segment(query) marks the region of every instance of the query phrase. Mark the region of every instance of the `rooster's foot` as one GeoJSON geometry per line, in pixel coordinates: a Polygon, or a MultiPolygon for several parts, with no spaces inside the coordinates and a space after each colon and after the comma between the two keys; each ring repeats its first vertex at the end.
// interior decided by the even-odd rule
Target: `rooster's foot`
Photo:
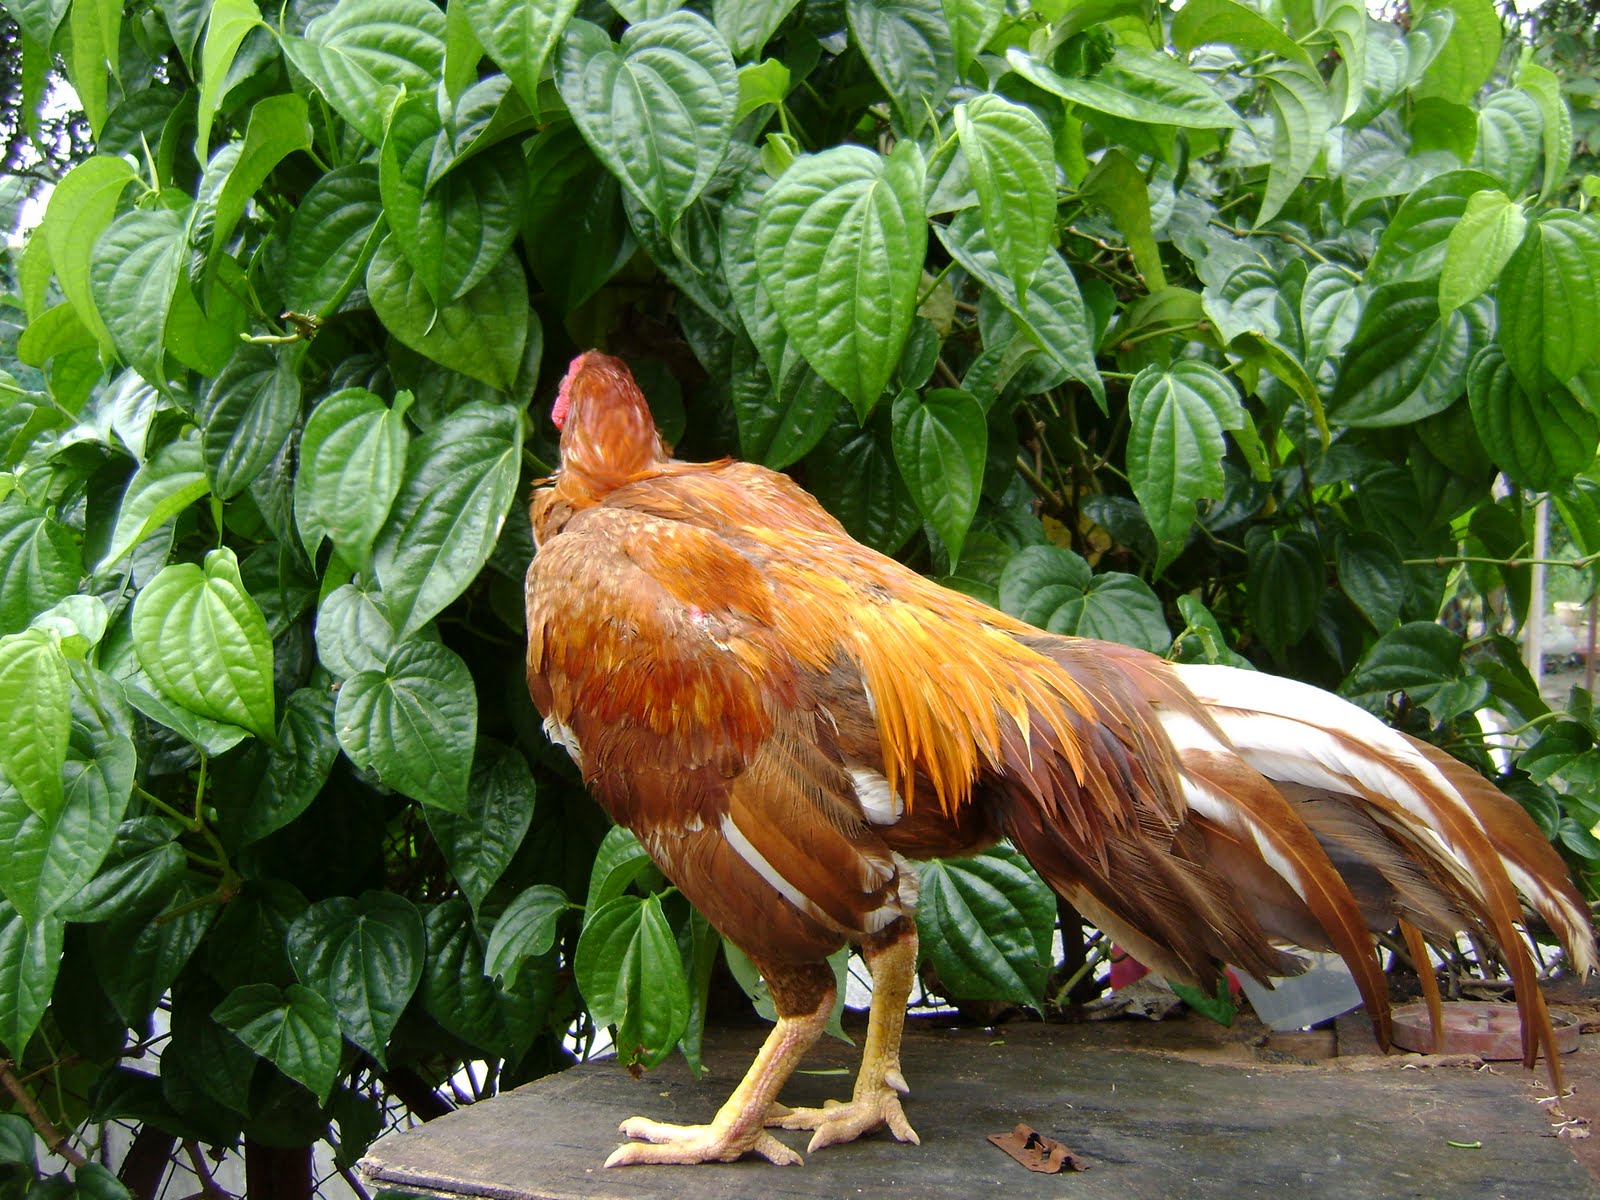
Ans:
{"type": "Polygon", "coordinates": [[[788,1109],[780,1105],[774,1105],[767,1119],[768,1125],[794,1130],[807,1129],[815,1131],[808,1147],[808,1153],[828,1146],[852,1141],[885,1125],[898,1141],[920,1144],[920,1139],[907,1120],[896,1088],[885,1086],[846,1102],[828,1101],[823,1108],[788,1109]]]}
{"type": "Polygon", "coordinates": [[[621,1124],[620,1133],[637,1140],[619,1147],[606,1160],[605,1167],[647,1164],[691,1164],[715,1161],[734,1161],[746,1153],[755,1153],[778,1165],[799,1165],[804,1161],[800,1155],[759,1126],[742,1131],[736,1126],[725,1127],[717,1123],[692,1126],[668,1124],[634,1116],[621,1124]]]}

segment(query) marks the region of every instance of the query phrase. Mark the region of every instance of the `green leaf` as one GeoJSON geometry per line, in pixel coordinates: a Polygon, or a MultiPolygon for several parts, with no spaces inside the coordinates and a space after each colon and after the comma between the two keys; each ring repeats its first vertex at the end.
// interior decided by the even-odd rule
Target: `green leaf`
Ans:
{"type": "Polygon", "coordinates": [[[7,7],[10,14],[27,37],[43,46],[49,46],[53,41],[57,28],[68,10],[69,0],[14,0],[7,7]]]}
{"type": "Polygon", "coordinates": [[[1311,268],[1301,293],[1300,325],[1306,348],[1305,363],[1314,373],[1326,357],[1343,353],[1354,334],[1368,297],[1368,289],[1342,268],[1333,263],[1319,263],[1311,268]]]}
{"type": "Polygon", "coordinates": [[[712,0],[712,21],[737,60],[752,59],[766,46],[796,4],[798,0],[712,0]]]}
{"type": "Polygon", "coordinates": [[[593,861],[585,903],[585,923],[612,900],[623,894],[638,876],[653,865],[648,855],[634,834],[624,826],[613,826],[605,835],[593,861]]]}
{"type": "MultiPolygon", "coordinates": [[[[146,906],[168,893],[188,868],[188,856],[172,836],[172,828],[150,818],[136,818],[115,829],[116,839],[111,845],[103,868],[63,906],[61,915],[74,922],[96,924],[146,906]]],[[[128,746],[131,784],[132,747],[128,746]]]]}
{"type": "Polygon", "coordinates": [[[297,372],[298,355],[287,353],[276,354],[263,347],[241,347],[211,385],[196,412],[202,427],[202,449],[213,493],[224,500],[233,497],[269,467],[292,430],[300,414],[300,387],[297,372]]]}
{"type": "Polygon", "coordinates": [[[195,903],[211,890],[196,879],[180,879],[170,893],[167,907],[154,912],[147,908],[133,910],[91,928],[89,942],[100,985],[122,1019],[131,1026],[143,1026],[178,977],[204,937],[216,911],[215,905],[195,903]]]}
{"type": "Polygon", "coordinates": [[[808,454],[831,428],[843,397],[828,385],[797,355],[790,353],[791,366],[780,385],[775,387],[764,365],[754,359],[753,353],[743,360],[735,350],[736,373],[731,382],[732,403],[739,430],[741,455],[746,460],[760,463],[779,471],[808,454]]]}
{"type": "Polygon", "coordinates": [[[940,0],[845,0],[852,44],[862,53],[907,128],[914,135],[920,131],[931,112],[939,110],[956,77],[956,61],[949,28],[940,0]]]}
{"type": "Polygon", "coordinates": [[[1252,528],[1246,540],[1248,609],[1255,630],[1277,659],[1283,660],[1286,650],[1310,630],[1324,586],[1321,552],[1314,536],[1299,530],[1281,531],[1259,526],[1252,528]]]}
{"type": "Polygon", "coordinates": [[[387,613],[402,638],[411,636],[461,593],[488,559],[517,491],[522,442],[521,414],[518,408],[477,403],[456,410],[410,445],[401,486],[374,548],[374,569],[382,585],[387,613]]]}
{"type": "Polygon", "coordinates": [[[920,865],[921,889],[916,915],[920,941],[938,974],[941,991],[953,1000],[1007,1000],[1043,1011],[1043,989],[1052,963],[1051,943],[1056,917],[1056,896],[1021,855],[1004,844],[970,858],[932,860],[920,865]]]}
{"type": "Polygon", "coordinates": [[[1426,19],[1439,11],[1449,11],[1455,18],[1450,34],[1413,92],[1419,99],[1437,96],[1456,103],[1470,103],[1493,72],[1503,42],[1503,30],[1498,12],[1491,0],[1431,0],[1419,10],[1426,19]]]}
{"type": "Polygon", "coordinates": [[[64,296],[100,343],[110,345],[112,336],[98,310],[90,283],[91,260],[96,240],[112,220],[123,191],[139,177],[129,163],[122,158],[98,154],[76,165],[59,181],[50,196],[39,233],[64,296]]]}
{"type": "Polygon", "coordinates": [[[563,101],[595,154],[671,235],[682,214],[710,181],[728,146],[739,93],[732,55],[712,24],[694,12],[682,11],[628,27],[618,49],[601,27],[573,20],[561,48],[557,78],[563,101]]]}
{"type": "Polygon", "coordinates": [[[609,902],[586,923],[576,948],[573,965],[576,982],[597,1024],[615,1026],[615,1045],[623,1065],[653,1067],[668,1057],[686,1030],[689,1010],[688,990],[677,942],[655,895],[645,898],[624,895],[609,902]]]}
{"type": "Polygon", "coordinates": [[[999,602],[1003,610],[1048,632],[1114,641],[1160,653],[1171,641],[1159,601],[1148,586],[1134,576],[1113,572],[1095,575],[1085,560],[1069,550],[1047,544],[1026,547],[1010,559],[1000,577],[999,602]]]}
{"type": "Polygon", "coordinates": [[[450,1033],[496,1056],[507,1056],[512,1052],[503,995],[484,972],[484,944],[474,925],[466,900],[457,896],[424,912],[427,941],[427,960],[420,992],[425,1010],[450,1033]]]}
{"type": "Polygon", "coordinates": [[[1487,341],[1486,318],[1481,300],[1441,317],[1436,289],[1429,281],[1387,285],[1374,291],[1362,314],[1327,407],[1328,419],[1337,424],[1362,427],[1405,425],[1445,409],[1461,395],[1466,369],[1474,353],[1487,341]]]}
{"type": "Polygon", "coordinates": [[[536,794],[535,782],[521,753],[500,743],[481,742],[473,766],[465,810],[458,813],[430,807],[425,813],[429,827],[460,890],[477,914],[491,889],[507,869],[531,826],[536,794]]]}
{"type": "Polygon", "coordinates": [[[491,59],[503,70],[532,109],[539,110],[539,84],[546,65],[577,7],[577,0],[538,0],[531,2],[516,0],[458,0],[473,33],[491,59]]]}
{"type": "Polygon", "coordinates": [[[892,425],[886,413],[861,428],[844,419],[834,425],[807,459],[808,481],[817,499],[842,523],[852,536],[888,555],[896,552],[919,529],[919,511],[896,465],[892,445],[892,425]]]}
{"type": "Polygon", "coordinates": [[[1325,84],[1315,69],[1298,62],[1284,61],[1271,64],[1260,73],[1265,86],[1273,125],[1271,158],[1266,189],[1256,223],[1258,227],[1273,219],[1304,179],[1322,151],[1324,138],[1338,116],[1325,84]]]}
{"type": "Polygon", "coordinates": [[[1497,338],[1518,381],[1531,395],[1546,391],[1547,375],[1565,384],[1600,357],[1600,230],[1592,217],[1556,211],[1529,225],[1524,239],[1505,266],[1496,291],[1496,308],[1500,323],[1497,338]]]}
{"type": "Polygon", "coordinates": [[[1477,353],[1468,372],[1468,394],[1474,425],[1491,458],[1513,481],[1540,492],[1562,485],[1593,462],[1600,439],[1600,420],[1563,388],[1529,394],[1519,385],[1499,346],[1492,345],[1477,353]]]}
{"type": "Polygon", "coordinates": [[[1224,492],[1222,461],[1225,452],[1223,430],[1241,428],[1247,419],[1233,384],[1215,368],[1187,359],[1165,370],[1153,366],[1145,368],[1131,384],[1128,398],[1130,425],[1127,454],[1129,480],[1158,542],[1158,576],[1183,548],[1196,522],[1196,502],[1203,498],[1219,500],[1224,492]]]}
{"type": "Polygon", "coordinates": [[[1135,264],[1152,294],[1162,291],[1167,285],[1154,232],[1149,193],[1143,176],[1130,158],[1117,148],[1111,148],[1103,154],[1083,182],[1078,194],[1106,209],[1116,221],[1133,255],[1135,264]]]}
{"type": "Polygon", "coordinates": [[[314,993],[326,998],[344,1036],[386,1067],[388,1040],[422,978],[427,942],[421,915],[406,898],[391,892],[367,891],[359,899],[336,897],[315,903],[296,919],[287,934],[288,953],[297,975],[314,993]]]}
{"type": "Polygon", "coordinates": [[[393,627],[381,604],[381,594],[363,590],[354,584],[345,584],[328,594],[319,608],[315,631],[318,655],[324,666],[338,678],[342,679],[366,670],[381,670],[398,641],[393,627]]]}
{"type": "Polygon", "coordinates": [[[1573,120],[1571,110],[1562,95],[1559,77],[1548,68],[1532,61],[1525,61],[1519,67],[1517,75],[1518,86],[1533,97],[1541,113],[1543,168],[1539,197],[1541,201],[1549,199],[1566,174],[1570,163],[1573,146],[1573,120]]]}
{"type": "Polygon", "coordinates": [[[1488,684],[1481,676],[1464,676],[1461,658],[1462,638],[1432,621],[1408,623],[1386,634],[1375,643],[1341,685],[1340,694],[1377,715],[1385,715],[1397,692],[1428,711],[1435,721],[1444,721],[1479,707],[1487,696],[1488,684]]]}
{"type": "Polygon", "coordinates": [[[1048,252],[1025,301],[1018,300],[987,239],[975,209],[958,213],[948,226],[936,227],[940,239],[957,262],[992,292],[1057,368],[1086,384],[1102,411],[1106,411],[1104,385],[1096,365],[1090,321],[1072,271],[1058,253],[1048,252]]]}
{"type": "Polygon", "coordinates": [[[1023,298],[1053,241],[1056,210],[1054,151],[1049,131],[1032,110],[994,95],[981,95],[956,107],[954,123],[982,214],[986,238],[1019,298],[1023,298]]]}
{"type": "Polygon", "coordinates": [[[57,639],[44,630],[30,629],[0,638],[0,772],[30,810],[47,822],[56,821],[65,801],[62,774],[71,733],[68,666],[57,639]]]}
{"type": "Polygon", "coordinates": [[[163,363],[166,331],[187,253],[183,214],[164,208],[151,210],[131,210],[116,218],[96,239],[88,272],[92,301],[108,329],[118,354],[157,388],[165,387],[167,379],[163,363]]]}
{"type": "Polygon", "coordinates": [[[250,845],[290,823],[308,808],[327,782],[340,748],[335,733],[335,697],[324,688],[301,688],[287,697],[275,744],[252,747],[248,774],[240,770],[247,789],[242,810],[231,824],[240,845],[250,845]]]}
{"type": "Polygon", "coordinates": [[[920,399],[915,391],[904,391],[893,404],[893,442],[895,463],[923,515],[945,544],[953,571],[958,561],[962,544],[975,514],[984,475],[987,441],[987,421],[982,407],[971,394],[957,389],[933,389],[920,399]]]}
{"type": "Polygon", "coordinates": [[[428,0],[341,0],[306,26],[304,37],[283,36],[279,39],[290,62],[315,85],[338,114],[375,146],[384,141],[384,120],[398,91],[432,94],[443,70],[445,19],[442,9],[428,0]]]}
{"type": "Polygon", "coordinates": [[[382,323],[405,345],[437,363],[508,393],[515,384],[529,339],[541,336],[528,307],[526,278],[514,256],[504,256],[474,288],[458,300],[436,307],[422,282],[403,255],[392,234],[379,243],[367,271],[367,285],[372,306],[382,323]]]}
{"type": "Polygon", "coordinates": [[[215,0],[211,6],[201,53],[200,83],[195,149],[196,158],[203,162],[208,160],[210,131],[224,96],[227,79],[242,42],[254,28],[266,26],[257,5],[251,0],[215,0]]]}
{"type": "Polygon", "coordinates": [[[523,962],[547,954],[554,946],[559,920],[571,906],[564,892],[552,885],[540,885],[520,893],[496,920],[487,942],[485,974],[498,979],[506,989],[513,988],[523,962]]]}
{"type": "Polygon", "coordinates": [[[327,1101],[338,1073],[341,1044],[337,1017],[329,1001],[313,989],[295,983],[282,990],[270,984],[252,984],[235,988],[213,1012],[213,1016],[257,1054],[311,1091],[321,1103],[327,1101]]]}
{"type": "Polygon", "coordinates": [[[295,520],[308,553],[314,557],[324,535],[330,535],[343,560],[361,569],[370,561],[372,546],[400,489],[409,441],[404,415],[411,401],[410,393],[400,392],[393,410],[371,391],[350,387],[322,399],[308,419],[301,440],[295,487],[295,520]]]}
{"type": "Polygon", "coordinates": [[[74,0],[69,15],[70,51],[70,78],[92,133],[97,137],[106,125],[108,93],[107,70],[114,76],[119,76],[119,51],[122,23],[122,5],[115,0],[74,0]]]}
{"type": "Polygon", "coordinates": [[[305,98],[299,95],[283,94],[262,99],[252,106],[241,148],[217,196],[207,239],[209,243],[208,278],[212,273],[249,201],[254,197],[276,167],[293,152],[311,150],[312,134],[305,98]]]}
{"type": "Polygon", "coordinates": [[[436,643],[412,641],[398,645],[381,671],[364,671],[346,680],[340,689],[334,715],[339,744],[358,768],[373,773],[383,784],[424,803],[465,812],[477,721],[477,698],[470,673],[458,655],[436,643]]]}
{"type": "Polygon", "coordinates": [[[1373,530],[1359,530],[1340,537],[1336,549],[1336,567],[1341,587],[1346,595],[1379,634],[1388,631],[1398,621],[1406,591],[1405,569],[1398,553],[1388,538],[1373,530]]]}
{"type": "Polygon", "coordinates": [[[384,222],[377,170],[371,163],[337,167],[314,182],[291,216],[283,274],[283,300],[290,310],[324,318],[336,310],[355,285],[364,279],[368,262],[388,227],[384,222]]]}
{"type": "MultiPolygon", "coordinates": [[[[76,905],[109,852],[132,791],[136,762],[133,744],[125,733],[96,733],[80,718],[71,729],[64,762],[62,802],[55,810],[40,814],[27,803],[10,775],[0,777],[0,831],[8,850],[0,869],[0,890],[25,920],[33,921],[76,905]]],[[[77,699],[88,704],[80,688],[77,699]]],[[[91,670],[79,664],[77,671],[91,670]]]]}
{"type": "Polygon", "coordinates": [[[1241,127],[1240,118],[1220,95],[1203,77],[1166,55],[1125,45],[1117,47],[1113,58],[1092,78],[1067,78],[1016,47],[1007,51],[1006,62],[1014,72],[1041,89],[1088,110],[1142,123],[1200,129],[1241,127]]]}
{"type": "Polygon", "coordinates": [[[987,47],[1005,17],[1005,0],[943,0],[942,6],[957,70],[964,76],[969,75],[974,60],[987,47]]]}
{"type": "Polygon", "coordinates": [[[275,738],[272,641],[260,609],[244,588],[234,551],[225,547],[207,553],[203,567],[192,563],[175,563],[163,568],[135,598],[131,637],[141,665],[167,699],[200,716],[240,726],[269,741],[275,738]]]}
{"type": "Polygon", "coordinates": [[[572,122],[555,122],[534,140],[529,159],[530,193],[523,221],[522,243],[532,271],[556,305],[569,312],[577,308],[617,272],[633,253],[636,245],[621,202],[621,184],[594,156],[572,122]]]}
{"type": "Polygon", "coordinates": [[[0,1045],[4,1045],[13,1059],[21,1061],[49,1003],[60,965],[65,924],[52,916],[31,921],[24,919],[9,902],[0,899],[0,1045]]]}
{"type": "Polygon", "coordinates": [[[1338,52],[1345,75],[1345,95],[1342,110],[1335,113],[1340,121],[1347,120],[1361,109],[1369,75],[1368,40],[1368,14],[1364,5],[1357,0],[1316,0],[1318,32],[1331,37],[1338,52]]]}
{"type": "Polygon", "coordinates": [[[1450,234],[1464,215],[1471,195],[1498,188],[1496,181],[1481,171],[1448,171],[1421,185],[1405,199],[1384,232],[1368,273],[1372,283],[1388,283],[1438,278],[1442,271],[1450,234]]]}
{"type": "Polygon", "coordinates": [[[791,89],[791,74],[788,67],[776,59],[768,59],[758,64],[750,64],[738,70],[739,99],[734,117],[736,124],[765,105],[778,105],[784,101],[791,89]]]}
{"type": "Polygon", "coordinates": [[[915,312],[928,227],[922,211],[923,161],[914,142],[901,142],[887,160],[859,146],[841,146],[797,160],[765,196],[756,232],[756,253],[760,278],[791,340],[821,377],[846,395],[863,421],[878,400],[898,362],[915,312]]]}
{"type": "Polygon", "coordinates": [[[1440,284],[1440,307],[1445,314],[1477,297],[1491,286],[1523,238],[1527,222],[1522,208],[1499,190],[1485,190],[1472,195],[1462,218],[1450,232],[1440,284]]]}
{"type": "Polygon", "coordinates": [[[1543,122],[1539,106],[1531,96],[1519,90],[1507,89],[1491,94],[1478,111],[1478,135],[1470,166],[1495,176],[1511,195],[1520,195],[1528,189],[1541,148],[1543,122]]]}
{"type": "Polygon", "coordinates": [[[1172,44],[1187,55],[1200,45],[1221,44],[1248,51],[1263,51],[1311,65],[1310,53],[1289,37],[1278,24],[1268,20],[1253,8],[1233,0],[1190,0],[1173,17],[1171,31],[1172,44]]]}
{"type": "Polygon", "coordinates": [[[518,232],[526,188],[526,166],[516,145],[504,143],[450,169],[442,178],[434,178],[435,163],[448,152],[452,132],[444,126],[433,94],[418,94],[405,97],[391,112],[380,155],[380,190],[391,240],[400,250],[436,305],[446,305],[468,294],[505,257],[518,232]]]}
{"type": "Polygon", "coordinates": [[[0,506],[0,634],[14,633],[28,626],[38,614],[77,591],[84,569],[76,538],[68,527],[23,503],[13,501],[0,506]]]}

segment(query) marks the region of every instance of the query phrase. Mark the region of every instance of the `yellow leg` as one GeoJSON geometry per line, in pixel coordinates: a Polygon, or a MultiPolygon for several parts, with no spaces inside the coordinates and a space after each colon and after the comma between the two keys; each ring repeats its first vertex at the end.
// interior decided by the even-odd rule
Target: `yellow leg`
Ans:
{"type": "Polygon", "coordinates": [[[862,947],[874,984],[863,1056],[850,1102],[830,1101],[821,1109],[787,1109],[775,1104],[767,1123],[787,1129],[815,1130],[807,1152],[853,1140],[885,1125],[900,1142],[921,1143],[904,1114],[899,1096],[909,1091],[900,1066],[900,1046],[907,1002],[915,974],[917,951],[915,925],[904,920],[884,938],[870,940],[862,947]]]}
{"type": "Polygon", "coordinates": [[[803,998],[799,1013],[784,1002],[787,989],[783,975],[775,971],[764,972],[779,1008],[780,1017],[745,1076],[709,1124],[694,1126],[670,1125],[635,1116],[621,1123],[620,1132],[637,1140],[619,1147],[606,1160],[605,1167],[645,1164],[689,1164],[713,1161],[732,1161],[751,1151],[778,1165],[800,1165],[802,1157],[766,1131],[767,1117],[777,1095],[806,1052],[818,1039],[832,1010],[834,993],[831,971],[822,966],[820,980],[807,977],[793,993],[803,998]]]}

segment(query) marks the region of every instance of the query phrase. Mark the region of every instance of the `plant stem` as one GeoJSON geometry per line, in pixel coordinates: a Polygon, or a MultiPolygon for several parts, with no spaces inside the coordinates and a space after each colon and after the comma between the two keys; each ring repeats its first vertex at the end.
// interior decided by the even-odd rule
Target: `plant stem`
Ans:
{"type": "Polygon", "coordinates": [[[13,1062],[9,1059],[0,1059],[0,1083],[15,1101],[18,1108],[29,1121],[46,1145],[49,1152],[65,1159],[78,1167],[85,1165],[87,1160],[83,1154],[70,1144],[68,1135],[61,1132],[44,1113],[31,1093],[23,1086],[12,1070],[13,1062]]]}

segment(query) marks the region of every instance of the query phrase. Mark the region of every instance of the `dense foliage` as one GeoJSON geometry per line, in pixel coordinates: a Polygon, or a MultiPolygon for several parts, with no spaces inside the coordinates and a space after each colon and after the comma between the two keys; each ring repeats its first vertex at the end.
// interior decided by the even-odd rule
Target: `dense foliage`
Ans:
{"type": "MultiPolygon", "coordinates": [[[[1136,0],[712,0],[289,0],[18,0],[24,112],[39,112],[52,50],[80,96],[98,151],[62,179],[16,265],[14,370],[0,382],[0,1035],[40,1129],[127,1118],[155,1137],[285,1148],[330,1139],[348,1164],[379,1127],[379,1099],[396,1097],[426,1117],[460,1062],[489,1061],[489,1089],[545,1072],[606,1025],[629,1062],[696,1054],[720,943],[621,833],[608,834],[566,759],[547,745],[521,682],[521,581],[532,551],[521,505],[555,460],[547,400],[570,352],[596,343],[630,358],[663,428],[687,458],[731,452],[796,473],[858,537],[1048,629],[1270,668],[1330,686],[1493,772],[1479,716],[1492,709],[1523,735],[1505,783],[1581,868],[1595,863],[1600,724],[1586,695],[1552,715],[1507,638],[1527,615],[1532,502],[1548,494],[1582,554],[1600,553],[1600,490],[1588,475],[1600,433],[1600,221],[1565,207],[1572,128],[1560,78],[1533,54],[1506,52],[1493,0],[1433,0],[1404,26],[1372,20],[1358,0],[1189,0],[1177,13],[1136,0]],[[156,1044],[159,1078],[125,1064],[156,1044]]],[[[1005,850],[924,873],[924,943],[945,994],[1045,1003],[1057,906],[1022,860],[1005,850]]],[[[0,1116],[0,1190],[22,1195],[36,1174],[22,1116],[0,1116]]],[[[90,1165],[79,1190],[119,1190],[90,1165]]]]}

